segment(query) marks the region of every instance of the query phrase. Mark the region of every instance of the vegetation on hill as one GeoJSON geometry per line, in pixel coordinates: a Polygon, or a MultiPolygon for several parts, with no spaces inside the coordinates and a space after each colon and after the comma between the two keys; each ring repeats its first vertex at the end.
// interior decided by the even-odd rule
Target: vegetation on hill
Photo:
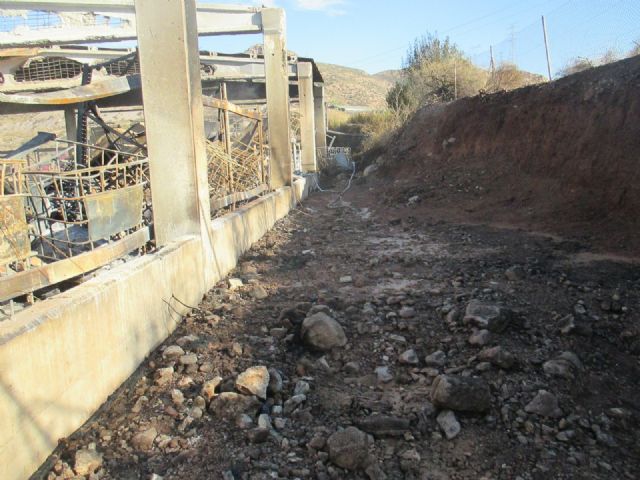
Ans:
{"type": "Polygon", "coordinates": [[[558,76],[562,77],[583,71],[592,68],[609,64],[624,58],[630,58],[634,56],[640,55],[640,42],[634,42],[635,46],[624,55],[620,55],[620,53],[612,49],[607,50],[604,54],[594,57],[577,57],[568,62],[566,66],[559,72],[558,76]]]}
{"type": "Polygon", "coordinates": [[[362,70],[330,64],[319,63],[318,66],[325,81],[325,91],[329,105],[340,106],[359,106],[368,107],[374,110],[386,108],[385,95],[393,83],[390,79],[393,74],[387,72],[383,75],[371,75],[362,70]]]}

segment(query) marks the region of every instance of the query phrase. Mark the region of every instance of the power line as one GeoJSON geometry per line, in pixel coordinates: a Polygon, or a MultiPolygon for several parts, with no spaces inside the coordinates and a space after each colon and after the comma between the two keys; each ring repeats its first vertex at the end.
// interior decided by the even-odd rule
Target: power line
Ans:
{"type": "MultiPolygon", "coordinates": [[[[508,7],[502,8],[478,17],[440,32],[443,36],[464,27],[485,19],[505,12],[513,7],[518,7],[523,5],[513,4],[508,7]]],[[[556,0],[545,0],[532,6],[530,5],[524,10],[520,10],[517,12],[513,12],[506,16],[502,17],[489,23],[486,23],[466,31],[463,34],[469,33],[504,20],[538,8],[542,5],[550,3],[556,0]]],[[[411,44],[392,48],[361,59],[348,64],[352,66],[360,66],[364,64],[370,63],[369,60],[377,59],[386,56],[387,54],[406,49],[411,44]]],[[[574,0],[568,0],[556,9],[550,10],[553,12],[574,0]]]]}

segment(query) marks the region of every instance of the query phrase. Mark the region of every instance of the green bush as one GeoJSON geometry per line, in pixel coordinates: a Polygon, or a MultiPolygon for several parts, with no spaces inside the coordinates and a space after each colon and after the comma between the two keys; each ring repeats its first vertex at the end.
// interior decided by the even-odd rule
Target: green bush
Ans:
{"type": "Polygon", "coordinates": [[[401,120],[405,119],[422,105],[451,101],[457,98],[476,94],[485,86],[487,79],[487,72],[475,66],[466,58],[461,50],[447,38],[442,40],[431,34],[416,40],[410,48],[404,61],[403,72],[403,78],[394,85],[387,94],[387,103],[389,107],[401,120]]]}

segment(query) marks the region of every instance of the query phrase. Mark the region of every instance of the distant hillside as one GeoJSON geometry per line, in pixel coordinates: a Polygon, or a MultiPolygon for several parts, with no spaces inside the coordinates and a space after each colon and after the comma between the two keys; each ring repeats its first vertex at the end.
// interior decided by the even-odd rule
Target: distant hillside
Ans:
{"type": "Polygon", "coordinates": [[[329,104],[344,106],[365,106],[375,109],[381,109],[386,107],[386,93],[393,84],[391,71],[381,72],[381,74],[371,75],[362,70],[330,64],[319,63],[318,66],[324,78],[327,98],[329,104]]]}
{"type": "Polygon", "coordinates": [[[384,80],[393,84],[397,81],[401,79],[402,75],[402,70],[386,70],[377,73],[373,75],[373,77],[384,80]]]}

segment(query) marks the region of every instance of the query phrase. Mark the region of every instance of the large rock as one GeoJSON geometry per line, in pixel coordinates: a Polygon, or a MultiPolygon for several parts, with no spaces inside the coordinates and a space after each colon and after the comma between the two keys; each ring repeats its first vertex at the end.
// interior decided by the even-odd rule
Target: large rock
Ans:
{"type": "Polygon", "coordinates": [[[177,359],[183,355],[185,354],[185,352],[181,346],[177,345],[170,345],[163,351],[162,355],[164,359],[168,359],[173,360],[177,359]]]}
{"type": "Polygon", "coordinates": [[[446,363],[447,358],[445,352],[438,350],[425,357],[425,364],[430,367],[443,367],[446,363]]]}
{"type": "Polygon", "coordinates": [[[485,304],[477,300],[472,300],[467,306],[463,322],[470,323],[475,325],[482,329],[486,329],[492,332],[503,332],[508,326],[512,319],[513,315],[509,309],[496,305],[485,304]]]}
{"type": "Polygon", "coordinates": [[[490,408],[491,396],[490,390],[488,385],[482,378],[474,377],[460,377],[448,375],[440,375],[433,381],[431,396],[431,401],[436,407],[458,411],[483,412],[490,408]]]}
{"type": "Polygon", "coordinates": [[[478,359],[482,361],[487,361],[496,366],[503,369],[510,369],[516,364],[517,360],[515,356],[500,346],[497,346],[483,349],[478,355],[478,359]]]}
{"type": "Polygon", "coordinates": [[[347,344],[347,339],[344,330],[340,324],[324,312],[318,312],[308,317],[303,321],[301,329],[301,337],[304,343],[315,349],[323,351],[328,351],[336,347],[341,347],[347,344]]]}
{"type": "Polygon", "coordinates": [[[262,399],[266,399],[267,395],[267,389],[269,385],[270,376],[268,370],[265,366],[254,366],[246,370],[237,377],[235,384],[236,388],[239,392],[251,395],[255,395],[262,399]]]}
{"type": "Polygon", "coordinates": [[[88,475],[93,473],[101,467],[103,462],[103,455],[94,449],[88,448],[76,451],[74,469],[74,470],[77,475],[88,475]]]}
{"type": "Polygon", "coordinates": [[[543,390],[539,390],[536,396],[525,407],[525,412],[553,418],[557,418],[562,416],[562,412],[559,407],[557,398],[550,392],[543,390]]]}
{"type": "Polygon", "coordinates": [[[334,433],[327,439],[327,445],[329,453],[329,458],[331,462],[340,467],[349,470],[356,470],[365,467],[368,457],[369,440],[367,434],[355,427],[350,427],[334,433]]]}
{"type": "Polygon", "coordinates": [[[132,446],[136,449],[142,451],[149,451],[152,449],[154,440],[159,435],[155,427],[151,427],[139,433],[132,437],[131,442],[132,446]]]}
{"type": "Polygon", "coordinates": [[[238,415],[246,413],[252,417],[257,413],[260,407],[260,402],[253,396],[242,395],[234,392],[223,392],[213,398],[209,406],[209,411],[215,416],[222,419],[235,419],[238,415]]]}
{"type": "Polygon", "coordinates": [[[445,434],[446,438],[450,440],[454,438],[459,434],[461,430],[461,426],[456,417],[453,411],[449,410],[442,410],[437,417],[437,422],[440,427],[445,434]]]}
{"type": "Polygon", "coordinates": [[[582,363],[574,352],[563,352],[556,358],[548,361],[543,364],[543,369],[548,375],[564,377],[564,378],[571,379],[582,369],[582,363]]]}
{"type": "Polygon", "coordinates": [[[363,418],[358,424],[360,429],[377,437],[392,436],[401,436],[410,429],[410,421],[407,419],[385,415],[376,414],[363,418]]]}

